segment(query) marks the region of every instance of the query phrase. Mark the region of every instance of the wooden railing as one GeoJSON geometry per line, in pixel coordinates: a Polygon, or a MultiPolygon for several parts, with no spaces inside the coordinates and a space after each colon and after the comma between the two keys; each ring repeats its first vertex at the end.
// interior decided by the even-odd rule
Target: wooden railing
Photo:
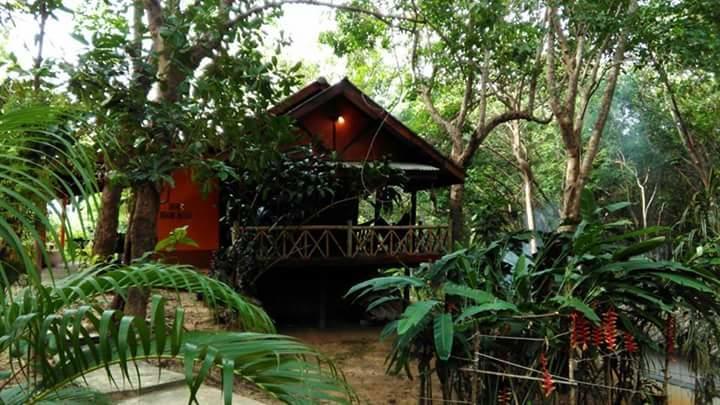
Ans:
{"type": "Polygon", "coordinates": [[[423,257],[441,255],[448,251],[451,241],[450,226],[381,226],[333,225],[300,226],[244,227],[239,229],[238,236],[243,238],[245,242],[250,244],[258,259],[265,260],[358,258],[387,257],[405,258],[414,256],[423,257]]]}

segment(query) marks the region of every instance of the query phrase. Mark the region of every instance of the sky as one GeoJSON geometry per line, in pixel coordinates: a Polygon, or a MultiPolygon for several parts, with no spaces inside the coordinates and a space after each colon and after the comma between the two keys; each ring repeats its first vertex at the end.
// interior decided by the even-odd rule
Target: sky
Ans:
{"type": "MultiPolygon", "coordinates": [[[[290,63],[303,62],[319,66],[319,73],[331,81],[340,80],[345,74],[345,61],[334,56],[330,48],[319,43],[318,37],[321,32],[335,28],[334,13],[330,8],[304,5],[288,5],[283,8],[285,14],[273,25],[265,28],[271,38],[279,37],[280,27],[292,41],[292,45],[283,50],[283,59],[290,63]]],[[[72,37],[73,15],[66,12],[59,12],[56,20],[51,19],[47,22],[44,55],[49,58],[60,59],[72,63],[83,50],[83,45],[72,37]]],[[[7,50],[16,54],[21,65],[25,67],[31,66],[35,51],[34,38],[37,33],[37,24],[30,16],[16,18],[14,27],[10,27],[10,31],[4,45],[7,50]]],[[[81,5],[81,0],[64,0],[69,9],[74,9],[81,5]]]]}

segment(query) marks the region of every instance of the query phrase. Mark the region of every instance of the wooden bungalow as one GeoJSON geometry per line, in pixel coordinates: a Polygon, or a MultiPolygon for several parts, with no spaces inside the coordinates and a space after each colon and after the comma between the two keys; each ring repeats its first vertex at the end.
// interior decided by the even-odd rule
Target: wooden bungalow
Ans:
{"type": "MultiPolygon", "coordinates": [[[[233,231],[252,241],[257,259],[272,263],[272,269],[260,284],[260,298],[276,317],[289,300],[301,300],[301,296],[321,296],[320,305],[306,305],[308,314],[322,312],[329,306],[342,305],[338,299],[350,284],[375,274],[378,268],[416,264],[437,259],[449,249],[452,238],[449,224],[425,225],[418,222],[417,191],[446,187],[464,182],[464,171],[361,91],[346,78],[331,86],[322,77],[281,102],[270,110],[273,114],[293,117],[302,143],[333,152],[339,164],[348,169],[361,168],[365,162],[383,160],[392,168],[403,172],[405,177],[404,192],[408,194],[410,206],[404,221],[395,224],[380,219],[380,212],[376,208],[372,221],[360,221],[357,200],[327,210],[309,224],[242,227],[233,231]],[[322,294],[307,294],[313,288],[321,290],[322,294]],[[281,279],[287,286],[279,286],[281,279]]],[[[159,240],[165,237],[175,228],[188,225],[188,234],[199,246],[179,246],[174,255],[175,260],[208,268],[213,253],[229,235],[219,224],[221,194],[215,192],[203,197],[186,170],[175,173],[175,187],[164,192],[157,230],[159,240]]]]}

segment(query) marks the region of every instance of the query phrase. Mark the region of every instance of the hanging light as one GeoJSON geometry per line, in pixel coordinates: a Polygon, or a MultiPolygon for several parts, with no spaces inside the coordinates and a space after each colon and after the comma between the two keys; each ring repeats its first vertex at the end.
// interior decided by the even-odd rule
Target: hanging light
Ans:
{"type": "Polygon", "coordinates": [[[338,115],[337,120],[336,120],[338,124],[344,124],[345,122],[345,120],[343,116],[342,115],[338,115]]]}

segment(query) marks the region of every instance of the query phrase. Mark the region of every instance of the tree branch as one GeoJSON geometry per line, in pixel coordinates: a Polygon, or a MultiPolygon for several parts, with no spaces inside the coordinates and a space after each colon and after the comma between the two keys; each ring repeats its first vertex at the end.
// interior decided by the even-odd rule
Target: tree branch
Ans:
{"type": "Polygon", "coordinates": [[[671,113],[675,123],[675,126],[686,150],[690,156],[690,161],[691,165],[696,171],[707,190],[710,186],[710,181],[707,166],[707,161],[706,154],[696,142],[688,127],[678,103],[671,83],[663,66],[659,63],[655,57],[651,54],[655,68],[666,90],[668,96],[671,113]]]}
{"type": "MultiPolygon", "coordinates": [[[[628,33],[622,31],[613,57],[613,63],[600,106],[597,118],[593,127],[592,133],[582,162],[580,174],[583,181],[590,173],[594,159],[597,154],[601,137],[609,114],[617,82],[625,56],[625,51],[628,33]]],[[[628,15],[633,15],[637,9],[637,0],[631,0],[628,10],[628,15]]]]}
{"type": "Polygon", "coordinates": [[[465,120],[468,112],[470,108],[474,94],[474,70],[471,69],[465,80],[465,88],[462,101],[461,102],[460,110],[454,122],[455,126],[460,128],[464,127],[465,120]]]}
{"type": "Polygon", "coordinates": [[[491,118],[484,126],[480,128],[473,134],[461,157],[460,162],[461,166],[466,167],[470,164],[472,157],[477,149],[484,141],[487,137],[495,128],[504,123],[515,120],[523,120],[546,124],[550,122],[553,117],[541,118],[535,117],[533,114],[527,111],[506,111],[491,118]]]}
{"type": "Polygon", "coordinates": [[[197,67],[203,58],[208,57],[219,47],[225,34],[234,28],[242,22],[255,15],[260,14],[268,10],[280,8],[285,5],[299,4],[325,7],[372,16],[385,23],[391,26],[393,21],[403,21],[419,23],[423,23],[423,21],[415,17],[395,14],[385,14],[378,11],[364,8],[347,4],[338,4],[330,1],[318,0],[281,0],[277,1],[268,1],[262,4],[250,8],[243,12],[239,13],[224,23],[219,31],[219,34],[206,33],[189,49],[189,66],[193,69],[197,67]]]}

